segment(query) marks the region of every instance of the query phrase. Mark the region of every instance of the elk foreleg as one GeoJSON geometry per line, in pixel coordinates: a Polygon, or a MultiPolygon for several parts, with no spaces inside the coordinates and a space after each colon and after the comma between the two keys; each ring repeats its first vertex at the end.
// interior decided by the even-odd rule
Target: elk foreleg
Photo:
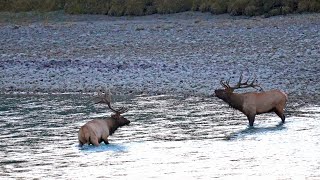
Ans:
{"type": "Polygon", "coordinates": [[[255,115],[247,115],[248,120],[249,122],[249,126],[252,127],[253,127],[254,122],[255,118],[255,115]]]}
{"type": "Polygon", "coordinates": [[[80,140],[79,142],[79,146],[82,147],[83,145],[83,144],[80,140]]]}
{"type": "Polygon", "coordinates": [[[105,144],[109,144],[108,139],[104,140],[103,140],[105,144]]]}

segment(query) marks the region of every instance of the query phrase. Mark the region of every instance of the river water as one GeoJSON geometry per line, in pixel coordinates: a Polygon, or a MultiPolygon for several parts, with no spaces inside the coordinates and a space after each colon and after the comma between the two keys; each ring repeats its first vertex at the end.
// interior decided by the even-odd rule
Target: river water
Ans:
{"type": "Polygon", "coordinates": [[[320,106],[310,104],[293,108],[288,105],[286,124],[280,124],[281,120],[274,114],[266,114],[257,116],[254,128],[249,128],[246,117],[239,112],[232,109],[222,102],[213,97],[138,96],[128,97],[115,97],[114,106],[127,106],[130,110],[124,116],[131,121],[131,125],[120,128],[109,139],[110,144],[96,147],[86,145],[80,148],[77,141],[78,128],[86,122],[97,117],[109,116],[110,112],[102,105],[93,105],[91,96],[85,95],[59,95],[0,95],[0,179],[105,179],[109,178],[126,179],[166,179],[171,178],[206,179],[212,178],[227,179],[254,179],[258,178],[277,179],[320,179],[320,106]]]}

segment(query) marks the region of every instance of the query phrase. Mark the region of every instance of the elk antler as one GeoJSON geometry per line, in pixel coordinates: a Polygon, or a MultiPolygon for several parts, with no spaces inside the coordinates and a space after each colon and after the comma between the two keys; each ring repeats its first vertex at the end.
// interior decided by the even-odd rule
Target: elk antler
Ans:
{"type": "Polygon", "coordinates": [[[121,107],[118,109],[117,110],[112,108],[111,105],[111,95],[112,95],[109,89],[105,88],[102,88],[102,89],[98,91],[98,94],[96,98],[95,99],[95,103],[107,104],[110,110],[111,110],[119,116],[119,115],[124,113],[128,111],[128,108],[124,107],[121,107]]]}
{"type": "Polygon", "coordinates": [[[258,84],[254,84],[257,83],[256,77],[255,75],[251,83],[249,83],[250,78],[246,79],[248,80],[244,82],[241,82],[243,78],[242,72],[241,74],[238,82],[235,86],[232,86],[232,88],[229,84],[230,79],[225,83],[221,80],[220,82],[223,87],[225,87],[225,89],[229,89],[233,91],[233,90],[241,88],[246,88],[251,87],[255,89],[257,89],[257,87],[259,87],[261,92],[262,90],[263,92],[263,88],[258,84]]]}
{"type": "Polygon", "coordinates": [[[227,82],[226,80],[225,84],[221,79],[220,84],[226,89],[227,89],[231,88],[229,84],[231,78],[229,78],[227,82]]]}

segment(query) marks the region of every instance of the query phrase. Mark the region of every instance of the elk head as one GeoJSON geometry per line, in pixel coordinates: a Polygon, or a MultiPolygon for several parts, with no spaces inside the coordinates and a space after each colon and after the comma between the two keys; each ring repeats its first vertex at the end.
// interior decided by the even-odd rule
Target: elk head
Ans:
{"type": "Polygon", "coordinates": [[[98,104],[107,104],[108,108],[113,112],[115,113],[111,115],[111,118],[118,122],[120,126],[127,125],[129,125],[130,121],[125,118],[120,114],[122,114],[128,111],[128,108],[124,107],[120,107],[119,109],[114,109],[111,105],[111,95],[112,95],[109,89],[105,88],[102,88],[102,89],[98,91],[98,95],[95,98],[95,103],[98,104]]]}

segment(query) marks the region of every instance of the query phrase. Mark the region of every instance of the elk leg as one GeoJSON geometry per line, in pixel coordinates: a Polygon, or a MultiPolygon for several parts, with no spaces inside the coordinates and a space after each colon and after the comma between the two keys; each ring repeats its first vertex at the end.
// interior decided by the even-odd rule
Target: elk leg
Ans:
{"type": "Polygon", "coordinates": [[[100,145],[97,137],[92,137],[94,138],[90,138],[90,143],[94,145],[95,146],[99,146],[100,145]]]}
{"type": "Polygon", "coordinates": [[[83,145],[83,144],[80,140],[79,142],[79,146],[82,147],[83,145]]]}
{"type": "Polygon", "coordinates": [[[255,115],[248,115],[247,117],[249,121],[249,126],[252,127],[254,123],[255,117],[255,115]]]}
{"type": "Polygon", "coordinates": [[[105,144],[109,144],[108,140],[103,140],[105,144]]]}
{"type": "Polygon", "coordinates": [[[280,111],[277,107],[274,112],[281,118],[283,124],[284,122],[285,124],[285,116],[282,109],[280,111]]]}
{"type": "Polygon", "coordinates": [[[105,144],[109,144],[108,140],[108,136],[104,135],[106,136],[102,137],[103,140],[105,144]]]}

